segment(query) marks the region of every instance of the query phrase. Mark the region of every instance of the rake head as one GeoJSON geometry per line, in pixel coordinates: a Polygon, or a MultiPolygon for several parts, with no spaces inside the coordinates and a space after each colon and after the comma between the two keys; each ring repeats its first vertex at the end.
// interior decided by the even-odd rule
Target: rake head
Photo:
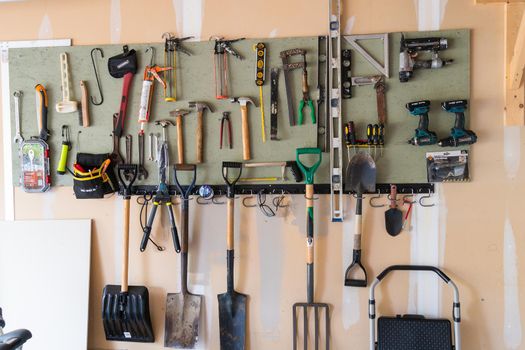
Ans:
{"type": "Polygon", "coordinates": [[[300,337],[299,330],[299,323],[298,318],[302,313],[303,333],[303,349],[307,350],[312,339],[309,335],[309,325],[313,314],[314,331],[313,342],[314,343],[312,349],[318,350],[321,349],[330,350],[330,342],[329,309],[329,305],[325,303],[295,303],[293,306],[293,350],[297,350],[299,345],[298,337],[300,337]],[[324,322],[320,323],[320,319],[324,319],[324,322]],[[322,344],[324,338],[324,348],[322,344]]]}

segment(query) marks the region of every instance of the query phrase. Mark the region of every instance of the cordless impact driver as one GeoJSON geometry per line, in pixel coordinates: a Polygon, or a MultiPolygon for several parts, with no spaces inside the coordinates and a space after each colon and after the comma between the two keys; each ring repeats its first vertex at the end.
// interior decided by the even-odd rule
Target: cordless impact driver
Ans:
{"type": "Polygon", "coordinates": [[[400,45],[399,75],[399,79],[402,83],[407,82],[413,77],[414,69],[438,69],[443,67],[452,63],[452,59],[443,60],[439,56],[439,51],[444,50],[448,48],[448,39],[437,37],[405,39],[404,35],[402,35],[400,45]],[[431,52],[431,59],[427,60],[420,60],[416,59],[419,52],[431,52]]]}
{"type": "Polygon", "coordinates": [[[473,144],[477,141],[477,135],[471,130],[465,129],[465,117],[464,112],[467,107],[467,100],[452,100],[450,101],[446,101],[441,104],[442,108],[447,112],[455,114],[455,122],[454,126],[451,130],[451,133],[449,137],[442,139],[437,144],[442,147],[454,147],[473,144]]]}
{"type": "Polygon", "coordinates": [[[408,143],[413,145],[422,146],[436,144],[437,142],[437,137],[436,133],[428,130],[429,123],[429,119],[428,114],[430,107],[430,100],[421,100],[423,101],[418,101],[407,103],[406,106],[411,115],[419,117],[419,122],[418,127],[415,131],[415,135],[407,141],[408,143]]]}

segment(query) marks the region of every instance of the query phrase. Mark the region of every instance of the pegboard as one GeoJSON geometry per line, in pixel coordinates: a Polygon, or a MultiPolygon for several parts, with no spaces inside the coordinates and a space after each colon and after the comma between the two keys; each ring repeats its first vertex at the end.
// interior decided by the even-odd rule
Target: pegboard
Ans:
{"type": "MultiPolygon", "coordinates": [[[[85,80],[92,96],[99,96],[89,52],[96,46],[77,46],[62,48],[9,49],[11,92],[18,90],[24,92],[21,102],[22,132],[26,139],[37,134],[34,86],[39,82],[46,87],[49,99],[49,118],[52,184],[56,186],[72,186],[72,175],[58,175],[56,171],[62,139],[60,134],[62,125],[70,125],[73,145],[68,162],[70,168],[77,152],[96,153],[112,153],[112,115],[118,111],[122,87],[122,79],[113,79],[107,71],[107,59],[122,52],[122,45],[103,45],[104,58],[96,58],[105,102],[99,106],[89,105],[92,126],[86,128],[79,126],[79,113],[60,114],[55,111],[55,104],[61,100],[59,53],[68,52],[70,71],[71,99],[80,100],[79,80],[85,80]]],[[[404,107],[407,102],[423,99],[431,99],[430,128],[441,137],[447,136],[453,124],[453,117],[440,109],[440,102],[449,99],[469,98],[470,72],[470,34],[467,29],[435,32],[405,33],[406,37],[443,36],[449,39],[449,49],[440,54],[446,58],[454,58],[454,64],[438,70],[417,70],[409,83],[401,84],[397,78],[400,33],[390,33],[390,78],[386,80],[387,87],[386,98],[387,107],[386,146],[380,158],[377,150],[378,183],[426,183],[425,153],[441,149],[437,146],[417,147],[406,144],[418,122],[417,118],[410,116],[404,107]]],[[[177,102],[164,102],[162,87],[156,83],[150,122],[146,127],[146,159],[149,146],[147,135],[151,132],[162,133],[161,127],[154,125],[154,120],[173,119],[168,113],[177,108],[188,109],[188,101],[201,101],[214,106],[214,114],[206,110],[204,117],[204,163],[198,166],[198,184],[222,185],[221,164],[223,160],[242,161],[241,119],[240,106],[225,100],[216,100],[213,76],[213,41],[183,43],[192,55],[177,54],[177,102]],[[233,131],[233,149],[219,149],[220,119],[223,111],[230,111],[233,131]]],[[[279,51],[294,48],[306,48],[310,93],[315,105],[317,80],[317,37],[254,39],[237,42],[232,45],[245,59],[240,61],[230,55],[231,96],[250,96],[259,106],[259,89],[255,84],[255,59],[254,44],[263,41],[267,47],[267,77],[263,90],[267,142],[262,144],[260,125],[260,109],[252,105],[248,106],[253,162],[294,160],[296,147],[315,147],[317,143],[317,126],[312,124],[307,113],[303,125],[291,127],[289,123],[286,95],[282,68],[279,79],[279,116],[278,129],[279,141],[270,141],[270,68],[282,66],[279,51]]],[[[150,53],[144,52],[150,45],[156,49],[155,62],[162,67],[164,60],[164,43],[130,44],[130,48],[137,50],[139,69],[133,80],[124,133],[133,136],[133,162],[138,163],[138,113],[143,70],[150,61],[150,53]]],[[[366,124],[377,122],[375,91],[371,86],[352,87],[352,99],[343,100],[343,121],[354,120],[361,137],[366,131],[366,124]]],[[[196,161],[195,135],[197,112],[184,116],[184,141],[186,162],[191,163],[196,161]]],[[[359,54],[353,51],[352,64],[353,76],[378,74],[359,54]]],[[[269,177],[280,176],[280,168],[246,169],[243,175],[249,177],[269,177]]],[[[329,154],[323,154],[323,161],[316,175],[316,184],[329,183],[329,154]]],[[[147,180],[137,181],[136,185],[154,186],[158,181],[156,163],[145,160],[149,176],[147,180]]],[[[168,131],[171,164],[175,163],[177,156],[176,127],[169,127],[168,131]]],[[[295,109],[301,98],[301,72],[292,71],[295,109]]],[[[374,57],[382,58],[382,42],[371,41],[362,44],[374,57]]],[[[13,172],[15,185],[19,185],[18,149],[13,147],[13,172]]],[[[120,144],[121,155],[125,156],[125,142],[122,136],[120,144]]],[[[288,184],[294,184],[292,175],[288,172],[288,184]]],[[[342,48],[352,48],[343,38],[342,48]]],[[[15,125],[13,112],[11,125],[15,125]]],[[[467,110],[467,121],[471,113],[467,110]]]]}

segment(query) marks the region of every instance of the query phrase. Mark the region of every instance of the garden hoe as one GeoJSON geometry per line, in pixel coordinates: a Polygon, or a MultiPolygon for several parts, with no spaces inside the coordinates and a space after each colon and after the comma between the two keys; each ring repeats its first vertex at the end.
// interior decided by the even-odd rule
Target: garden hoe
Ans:
{"type": "Polygon", "coordinates": [[[298,317],[302,309],[303,319],[303,345],[305,350],[308,350],[309,336],[309,321],[312,310],[314,317],[314,349],[319,349],[320,337],[320,328],[325,328],[325,345],[324,349],[328,350],[330,347],[329,305],[325,303],[314,303],[314,197],[314,175],[321,162],[322,154],[320,148],[299,148],[296,152],[296,160],[299,167],[304,174],[305,178],[306,191],[307,229],[307,302],[297,303],[293,304],[293,349],[298,350],[298,317]],[[300,160],[301,155],[315,155],[317,159],[310,168],[306,166],[300,160]],[[324,325],[319,324],[320,315],[325,320],[324,325]]]}
{"type": "Polygon", "coordinates": [[[128,261],[129,239],[129,220],[130,208],[131,188],[137,176],[138,169],[136,165],[132,164],[118,165],[118,175],[123,188],[124,210],[124,222],[122,252],[122,285],[106,285],[103,291],[102,308],[102,313],[105,335],[107,340],[133,342],[154,342],[153,329],[150,318],[148,289],[144,286],[128,286],[128,261]],[[126,183],[124,174],[131,174],[130,181],[126,183]]]}
{"type": "Polygon", "coordinates": [[[376,165],[369,153],[360,152],[353,156],[347,168],[345,185],[347,190],[352,191],[356,193],[356,208],[355,212],[356,220],[354,238],[353,257],[351,265],[347,269],[345,273],[345,286],[358,287],[367,287],[367,274],[365,269],[361,262],[361,246],[362,224],[362,205],[363,193],[368,192],[376,192],[376,165]]]}
{"type": "Polygon", "coordinates": [[[223,162],[222,169],[224,179],[227,185],[227,292],[218,295],[219,311],[220,341],[220,346],[221,350],[241,350],[245,349],[246,320],[247,295],[239,293],[234,290],[234,203],[235,199],[234,186],[241,176],[242,168],[242,163],[234,162],[223,162]],[[228,168],[239,169],[237,174],[231,181],[228,176],[228,168]]]}
{"type": "Polygon", "coordinates": [[[188,261],[188,250],[189,242],[188,238],[189,210],[189,197],[195,185],[196,177],[196,166],[193,164],[179,164],[174,166],[175,180],[176,186],[182,197],[181,210],[181,227],[182,231],[181,246],[181,293],[168,293],[166,304],[165,327],[165,333],[164,346],[169,347],[183,349],[190,349],[194,348],[198,338],[200,314],[202,299],[202,295],[196,295],[189,292],[187,287],[188,261]],[[184,192],[176,174],[183,171],[188,172],[193,172],[193,177],[190,184],[186,187],[184,192]]]}

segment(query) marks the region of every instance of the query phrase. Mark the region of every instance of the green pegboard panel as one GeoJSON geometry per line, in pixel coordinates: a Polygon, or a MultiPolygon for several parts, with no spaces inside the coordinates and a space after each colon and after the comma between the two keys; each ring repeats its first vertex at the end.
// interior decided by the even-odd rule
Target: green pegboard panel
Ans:
{"type": "MultiPolygon", "coordinates": [[[[98,96],[90,54],[94,46],[77,46],[62,48],[9,49],[11,91],[20,90],[24,93],[21,103],[22,121],[21,125],[24,138],[37,134],[34,87],[38,82],[46,86],[49,98],[49,117],[52,181],[53,185],[72,185],[71,175],[57,176],[56,171],[61,142],[60,127],[65,124],[71,127],[73,147],[69,161],[71,167],[77,151],[89,153],[110,153],[112,149],[112,115],[118,111],[123,80],[110,77],[107,68],[107,58],[122,52],[122,45],[103,45],[104,58],[97,60],[105,102],[100,106],[90,105],[91,126],[87,128],[79,127],[78,113],[60,114],[55,112],[55,104],[61,99],[59,54],[66,51],[69,56],[72,99],[80,100],[79,80],[86,80],[91,95],[98,96]]],[[[407,102],[425,99],[431,100],[430,127],[440,138],[448,136],[454,120],[452,115],[441,110],[440,102],[450,99],[470,99],[470,31],[463,29],[446,31],[405,33],[407,38],[434,36],[442,36],[449,39],[449,48],[441,53],[442,57],[455,59],[453,64],[437,70],[417,70],[409,83],[399,83],[398,69],[400,33],[389,33],[390,78],[386,79],[387,124],[385,130],[386,145],[382,155],[377,149],[377,183],[426,183],[425,152],[444,150],[437,146],[416,147],[407,144],[419,122],[404,107],[407,102]]],[[[161,127],[154,125],[154,120],[171,119],[169,112],[177,108],[188,108],[188,101],[196,100],[208,103],[215,108],[215,113],[204,112],[204,163],[198,166],[198,184],[222,185],[221,164],[223,160],[242,161],[241,117],[239,105],[215,99],[213,75],[213,41],[184,43],[193,56],[177,55],[177,102],[164,102],[162,87],[156,84],[150,123],[146,127],[146,159],[149,147],[147,136],[150,132],[161,133],[161,127]],[[219,149],[220,119],[223,111],[231,111],[234,149],[219,149]]],[[[267,45],[267,78],[263,89],[267,139],[266,143],[262,143],[260,127],[260,109],[249,104],[249,117],[253,162],[294,160],[297,147],[315,147],[317,141],[316,128],[306,115],[304,125],[289,127],[288,112],[282,69],[279,79],[279,141],[270,141],[270,95],[269,68],[282,66],[279,51],[299,47],[307,50],[310,96],[315,99],[315,88],[317,84],[317,37],[300,38],[245,40],[232,44],[245,60],[229,57],[231,77],[231,96],[249,96],[259,105],[259,90],[255,83],[255,59],[254,44],[261,41],[267,45]]],[[[151,55],[144,51],[152,45],[156,50],[155,63],[163,65],[163,43],[128,45],[138,51],[139,71],[134,76],[124,133],[133,135],[133,161],[138,162],[138,112],[143,70],[151,55]]],[[[372,86],[352,87],[352,99],[343,100],[343,122],[354,120],[359,138],[366,138],[366,125],[377,123],[375,91],[372,86]]],[[[184,117],[184,138],[186,163],[194,162],[196,158],[195,145],[196,111],[184,117]]],[[[359,53],[352,50],[352,75],[357,76],[379,74],[359,53]]],[[[280,169],[276,168],[245,169],[242,174],[247,177],[280,176],[280,169]]],[[[329,158],[326,153],[316,176],[315,183],[329,183],[329,158]]],[[[363,47],[381,62],[383,56],[381,40],[362,42],[363,47]]],[[[149,176],[147,180],[137,182],[138,185],[155,185],[158,179],[155,162],[145,160],[149,176]]],[[[171,126],[168,130],[171,163],[175,163],[177,156],[176,128],[171,126]]],[[[296,109],[301,97],[301,71],[292,71],[296,109]]],[[[18,154],[14,148],[14,181],[18,186],[18,154]]],[[[342,38],[342,49],[351,49],[350,45],[342,38]]],[[[125,155],[124,138],[121,138],[121,155],[125,155]]],[[[289,185],[295,182],[288,171],[289,185]]],[[[467,124],[471,113],[466,110],[467,124]]],[[[343,158],[346,167],[347,157],[346,151],[343,158]]]]}

